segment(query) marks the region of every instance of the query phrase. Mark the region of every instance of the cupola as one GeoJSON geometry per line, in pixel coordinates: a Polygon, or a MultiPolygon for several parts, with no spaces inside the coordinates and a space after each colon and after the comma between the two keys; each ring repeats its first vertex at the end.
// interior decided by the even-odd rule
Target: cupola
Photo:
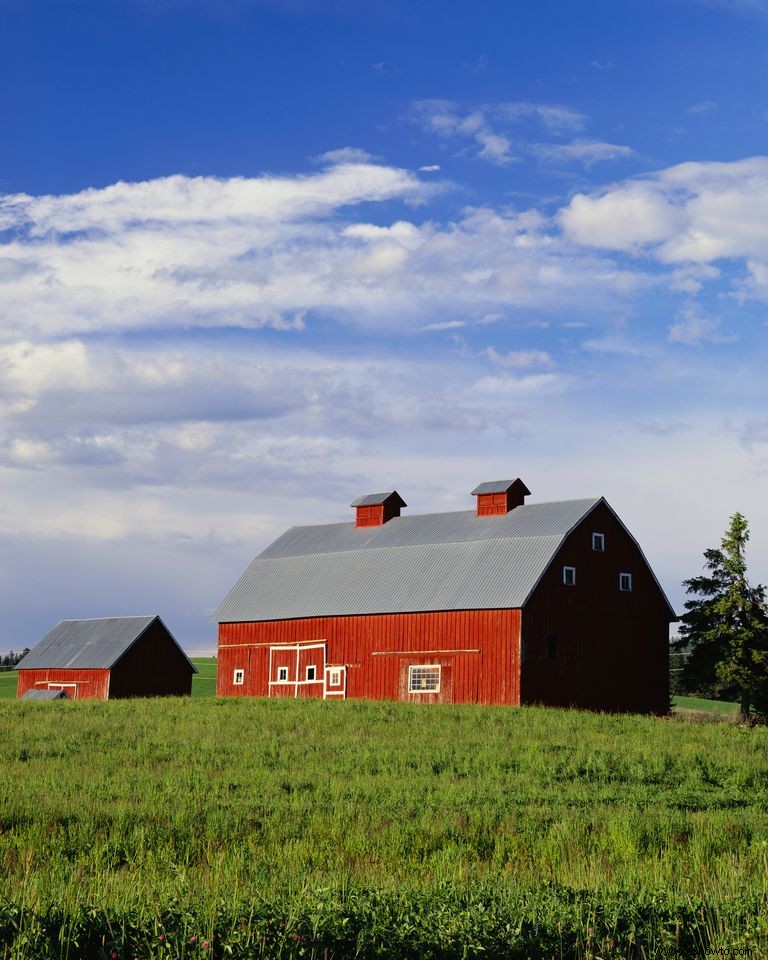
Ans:
{"type": "Polygon", "coordinates": [[[354,500],[351,505],[356,509],[356,527],[369,527],[383,525],[391,519],[400,516],[400,510],[407,505],[396,491],[363,495],[354,500]]]}
{"type": "Polygon", "coordinates": [[[471,493],[477,497],[477,516],[486,516],[503,515],[515,508],[524,504],[525,497],[532,493],[520,478],[510,480],[490,481],[479,484],[471,493]]]}

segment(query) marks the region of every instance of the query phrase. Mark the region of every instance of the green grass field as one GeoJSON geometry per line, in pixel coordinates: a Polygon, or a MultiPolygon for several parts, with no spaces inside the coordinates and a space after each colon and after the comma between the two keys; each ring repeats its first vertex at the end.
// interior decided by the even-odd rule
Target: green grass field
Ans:
{"type": "Polygon", "coordinates": [[[684,713],[689,711],[712,714],[725,719],[730,718],[737,719],[739,715],[739,707],[738,703],[683,696],[672,697],[673,706],[679,711],[684,713]]]}
{"type": "Polygon", "coordinates": [[[211,697],[215,696],[216,688],[217,659],[214,656],[209,658],[192,658],[192,661],[198,671],[197,675],[193,675],[191,696],[197,698],[211,697]]]}
{"type": "Polygon", "coordinates": [[[0,704],[0,958],[153,957],[470,958],[640,958],[768,955],[768,730],[718,724],[552,710],[346,702],[188,699],[0,704]]]}
{"type": "Polygon", "coordinates": [[[17,688],[17,673],[14,671],[2,671],[0,674],[0,699],[12,698],[16,698],[17,688]]]}

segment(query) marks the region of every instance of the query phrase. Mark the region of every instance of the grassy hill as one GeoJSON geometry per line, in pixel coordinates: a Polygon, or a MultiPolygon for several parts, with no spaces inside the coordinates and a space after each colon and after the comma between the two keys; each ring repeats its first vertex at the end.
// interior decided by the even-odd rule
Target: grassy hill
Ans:
{"type": "Polygon", "coordinates": [[[768,955],[768,730],[627,716],[614,717],[567,711],[376,703],[184,699],[76,703],[0,703],[0,957],[64,957],[59,942],[79,942],[77,956],[182,957],[202,956],[347,958],[574,957],[610,958],[695,957],[750,948],[768,955]]]}

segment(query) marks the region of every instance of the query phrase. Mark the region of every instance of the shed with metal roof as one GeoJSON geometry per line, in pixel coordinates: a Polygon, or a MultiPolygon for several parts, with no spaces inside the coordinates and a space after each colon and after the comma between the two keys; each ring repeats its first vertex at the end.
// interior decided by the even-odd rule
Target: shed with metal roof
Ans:
{"type": "Polygon", "coordinates": [[[351,503],[358,513],[354,522],[291,527],[254,559],[216,611],[219,628],[218,694],[237,695],[389,698],[433,702],[472,702],[516,705],[535,702],[606,709],[665,712],[668,706],[667,655],[669,622],[676,617],[638,544],[603,497],[525,504],[529,488],[518,479],[485,482],[475,487],[476,510],[400,516],[404,501],[396,491],[359,497],[351,503]]]}
{"type": "Polygon", "coordinates": [[[27,700],[44,701],[70,699],[65,689],[29,689],[22,695],[21,699],[27,700]]]}
{"type": "Polygon", "coordinates": [[[18,664],[18,697],[45,691],[64,691],[73,699],[110,699],[143,696],[186,695],[191,693],[191,679],[196,669],[158,615],[68,620],[61,620],[18,664]]]}

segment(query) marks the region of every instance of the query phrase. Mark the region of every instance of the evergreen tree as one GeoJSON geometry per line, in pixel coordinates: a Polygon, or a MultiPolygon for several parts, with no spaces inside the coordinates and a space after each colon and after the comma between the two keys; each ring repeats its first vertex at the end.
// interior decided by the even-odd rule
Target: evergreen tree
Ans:
{"type": "Polygon", "coordinates": [[[740,701],[742,719],[748,718],[752,704],[764,702],[768,694],[768,615],[765,586],[751,586],[747,577],[745,550],[749,538],[748,521],[738,512],[730,518],[730,525],[721,542],[721,548],[704,551],[706,574],[684,581],[686,592],[695,598],[685,602],[686,612],[681,621],[676,649],[689,651],[682,678],[689,690],[716,697],[735,697],[740,701]]]}

